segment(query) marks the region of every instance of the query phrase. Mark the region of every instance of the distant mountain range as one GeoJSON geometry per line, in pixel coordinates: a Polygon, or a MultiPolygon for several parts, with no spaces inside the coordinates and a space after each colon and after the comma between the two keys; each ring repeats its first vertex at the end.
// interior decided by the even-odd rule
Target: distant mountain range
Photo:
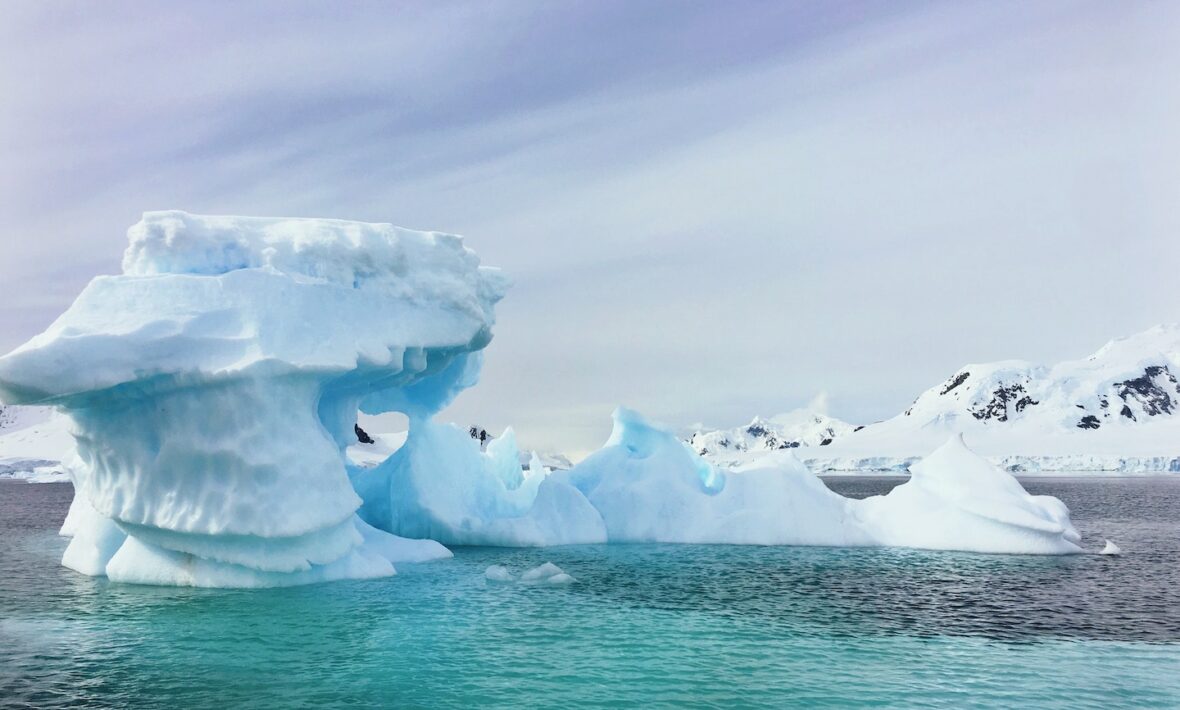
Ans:
{"type": "Polygon", "coordinates": [[[805,410],[796,410],[767,419],[756,417],[747,425],[727,430],[698,431],[688,438],[688,443],[700,456],[722,458],[730,454],[740,454],[829,445],[836,439],[853,433],[858,427],[826,415],[805,410]]]}
{"type": "Polygon", "coordinates": [[[1053,470],[1180,471],[1180,325],[1161,325],[1126,338],[1111,341],[1088,357],[1047,366],[1017,360],[967,365],[918,396],[907,410],[888,420],[860,427],[820,414],[797,411],[735,429],[696,432],[687,441],[698,453],[719,464],[739,463],[770,450],[790,448],[816,470],[901,469],[938,446],[952,433],[961,432],[972,447],[1014,471],[1053,470]]]}

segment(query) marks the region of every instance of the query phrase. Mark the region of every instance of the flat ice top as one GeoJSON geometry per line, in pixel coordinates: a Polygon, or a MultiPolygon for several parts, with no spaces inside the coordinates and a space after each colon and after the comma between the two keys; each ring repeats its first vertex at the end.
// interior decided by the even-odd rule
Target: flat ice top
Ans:
{"type": "Polygon", "coordinates": [[[477,255],[463,246],[462,238],[451,234],[410,230],[389,224],[313,218],[281,218],[195,215],[180,211],[145,212],[141,220],[128,230],[129,244],[122,259],[124,275],[187,274],[215,275],[237,270],[264,267],[292,275],[300,275],[353,288],[380,285],[406,291],[415,286],[466,285],[466,276],[480,267],[477,255]],[[457,277],[461,283],[441,283],[457,277]]]}
{"type": "Polygon", "coordinates": [[[475,350],[487,343],[494,320],[493,307],[506,291],[507,281],[497,270],[479,266],[479,258],[454,235],[408,230],[388,225],[337,220],[202,216],[172,211],[147,213],[129,230],[122,275],[96,277],[67,311],[43,333],[0,360],[0,399],[13,403],[32,403],[169,375],[231,375],[261,363],[275,371],[349,372],[360,368],[393,372],[424,366],[431,350],[475,350]]]}

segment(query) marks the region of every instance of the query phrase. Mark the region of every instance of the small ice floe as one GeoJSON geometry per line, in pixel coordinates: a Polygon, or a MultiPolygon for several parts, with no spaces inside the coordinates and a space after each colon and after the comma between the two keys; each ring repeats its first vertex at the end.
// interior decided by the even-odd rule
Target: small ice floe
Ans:
{"type": "Polygon", "coordinates": [[[491,565],[485,571],[485,579],[490,582],[501,583],[509,583],[518,581],[523,584],[534,585],[548,585],[552,586],[570,584],[577,580],[550,561],[526,571],[517,579],[505,565],[491,565]]]}
{"type": "Polygon", "coordinates": [[[1109,540],[1105,540],[1105,545],[1099,554],[1106,555],[1119,555],[1122,551],[1118,545],[1109,540]]]}
{"type": "Polygon", "coordinates": [[[563,571],[561,568],[550,562],[547,562],[537,567],[529,570],[522,574],[520,580],[525,583],[538,584],[548,584],[552,585],[567,584],[575,581],[573,577],[563,571]]]}
{"type": "Polygon", "coordinates": [[[516,581],[506,566],[502,565],[490,565],[485,572],[485,579],[490,582],[504,583],[516,581]]]}

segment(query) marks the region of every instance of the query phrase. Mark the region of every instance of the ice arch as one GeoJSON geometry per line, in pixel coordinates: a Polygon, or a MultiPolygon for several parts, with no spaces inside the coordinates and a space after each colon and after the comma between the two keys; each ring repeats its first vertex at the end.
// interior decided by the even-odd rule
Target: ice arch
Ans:
{"type": "Polygon", "coordinates": [[[393,561],[450,555],[437,541],[402,539],[369,527],[354,515],[361,503],[347,476],[344,448],[351,441],[358,406],[403,410],[414,417],[428,417],[476,379],[480,350],[490,341],[494,307],[508,285],[498,271],[483,267],[458,236],[348,221],[195,216],[181,212],[150,212],[129,230],[122,275],[95,277],[69,309],[44,332],[0,360],[0,398],[11,403],[53,404],[72,417],[79,456],[72,466],[77,494],[63,531],[74,536],[62,562],[78,571],[119,581],[210,586],[258,586],[394,574],[393,561]]]}

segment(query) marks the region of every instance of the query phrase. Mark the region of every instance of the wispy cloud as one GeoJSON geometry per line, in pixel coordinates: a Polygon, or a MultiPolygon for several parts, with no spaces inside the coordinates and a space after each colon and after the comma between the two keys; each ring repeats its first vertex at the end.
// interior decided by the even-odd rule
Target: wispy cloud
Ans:
{"type": "Polygon", "coordinates": [[[0,28],[0,212],[1,349],[15,346],[49,322],[94,272],[116,270],[125,230],[141,210],[177,207],[200,212],[339,216],[463,233],[486,260],[512,272],[519,285],[503,304],[483,383],[457,401],[451,415],[495,427],[514,422],[524,444],[586,450],[605,435],[611,405],[625,402],[666,421],[726,424],[802,405],[819,390],[832,393],[835,415],[867,421],[900,410],[915,392],[971,359],[1074,357],[1114,335],[1180,316],[1172,272],[1180,257],[1180,136],[1177,132],[1180,10],[1170,4],[1051,3],[560,3],[369,4],[8,4],[0,28]]]}

